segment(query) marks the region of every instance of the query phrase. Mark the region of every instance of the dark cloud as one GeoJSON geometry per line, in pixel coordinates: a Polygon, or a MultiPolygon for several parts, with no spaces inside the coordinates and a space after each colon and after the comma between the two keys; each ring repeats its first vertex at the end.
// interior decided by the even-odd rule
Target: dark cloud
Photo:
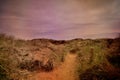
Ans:
{"type": "Polygon", "coordinates": [[[4,6],[7,1],[8,0],[0,0],[0,15],[3,11],[4,6]]]}
{"type": "Polygon", "coordinates": [[[21,2],[23,1],[15,0],[0,0],[0,13],[1,15],[0,16],[5,16],[3,15],[8,16],[8,15],[11,16],[19,16],[17,17],[22,16],[24,16],[21,14],[23,13],[19,11],[22,9],[20,9],[23,3],[21,2]]]}
{"type": "Polygon", "coordinates": [[[10,0],[0,0],[0,6],[6,5],[4,4],[6,3],[10,0]]]}

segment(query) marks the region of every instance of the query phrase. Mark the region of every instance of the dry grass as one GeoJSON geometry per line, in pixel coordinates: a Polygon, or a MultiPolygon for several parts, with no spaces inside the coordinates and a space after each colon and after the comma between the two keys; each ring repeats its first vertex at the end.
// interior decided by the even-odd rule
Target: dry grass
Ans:
{"type": "Polygon", "coordinates": [[[0,80],[40,80],[40,78],[44,80],[112,80],[110,79],[119,80],[119,76],[120,66],[119,62],[120,50],[120,38],[114,39],[99,39],[93,40],[87,39],[85,40],[81,39],[77,39],[66,41],[59,41],[47,39],[43,39],[25,40],[16,39],[13,37],[2,34],[0,36],[0,80]],[[111,79],[107,78],[110,77],[111,79]]]}

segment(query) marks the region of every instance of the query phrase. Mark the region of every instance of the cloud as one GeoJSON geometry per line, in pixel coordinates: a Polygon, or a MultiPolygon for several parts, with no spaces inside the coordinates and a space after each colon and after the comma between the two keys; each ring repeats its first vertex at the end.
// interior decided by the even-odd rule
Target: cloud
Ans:
{"type": "Polygon", "coordinates": [[[5,32],[9,34],[12,34],[19,37],[24,38],[37,38],[42,37],[55,38],[60,39],[60,38],[64,39],[71,38],[80,37],[83,35],[88,34],[92,34],[110,32],[116,32],[114,31],[120,32],[120,28],[118,23],[120,22],[120,1],[118,0],[73,0],[23,0],[25,1],[15,0],[10,1],[8,0],[0,0],[1,1],[0,10],[0,32],[5,32]]]}

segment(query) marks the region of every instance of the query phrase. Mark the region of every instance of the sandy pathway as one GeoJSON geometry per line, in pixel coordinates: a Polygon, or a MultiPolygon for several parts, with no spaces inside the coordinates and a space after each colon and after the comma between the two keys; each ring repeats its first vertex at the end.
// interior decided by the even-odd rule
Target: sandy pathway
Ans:
{"type": "Polygon", "coordinates": [[[65,58],[65,61],[60,65],[62,66],[60,66],[56,69],[52,70],[54,71],[48,72],[44,72],[36,73],[34,77],[33,76],[31,80],[76,80],[75,77],[76,77],[74,72],[76,67],[76,57],[77,55],[76,54],[72,54],[68,53],[65,58]]]}

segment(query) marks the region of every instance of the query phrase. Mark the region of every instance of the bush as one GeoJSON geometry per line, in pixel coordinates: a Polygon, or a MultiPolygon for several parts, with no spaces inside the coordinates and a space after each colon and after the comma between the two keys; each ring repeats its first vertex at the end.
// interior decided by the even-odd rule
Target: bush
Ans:
{"type": "Polygon", "coordinates": [[[108,56],[107,58],[110,63],[116,67],[120,68],[120,55],[111,55],[113,56],[108,56]]]}
{"type": "Polygon", "coordinates": [[[53,62],[49,60],[46,64],[43,64],[43,62],[38,60],[34,60],[36,61],[26,61],[20,64],[19,66],[21,69],[25,69],[32,72],[33,71],[38,71],[36,70],[45,71],[52,71],[53,69],[53,62]]]}
{"type": "Polygon", "coordinates": [[[7,73],[3,68],[1,64],[0,67],[0,80],[10,80],[7,75],[7,73]]]}
{"type": "Polygon", "coordinates": [[[103,68],[99,66],[93,66],[93,67],[88,69],[83,73],[79,76],[80,80],[120,80],[120,77],[117,75],[112,75],[112,73],[108,72],[105,71],[104,68],[103,68]]]}

